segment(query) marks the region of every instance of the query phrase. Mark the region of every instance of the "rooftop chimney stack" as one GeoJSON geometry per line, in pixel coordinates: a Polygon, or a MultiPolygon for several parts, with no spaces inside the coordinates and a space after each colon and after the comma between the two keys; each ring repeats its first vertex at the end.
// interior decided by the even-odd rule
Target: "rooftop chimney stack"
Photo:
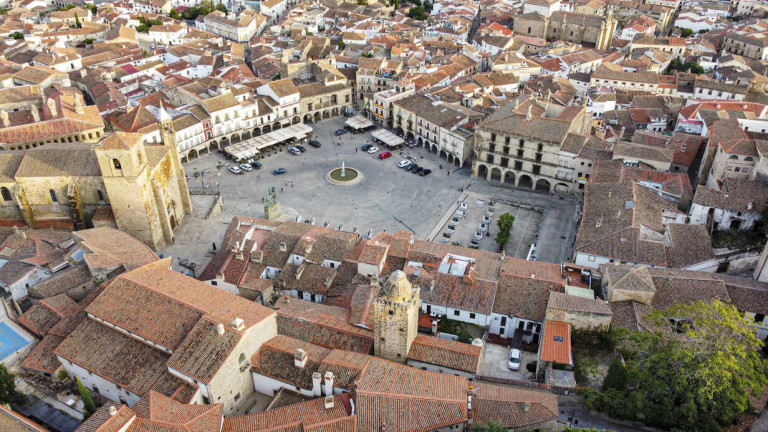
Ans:
{"type": "Polygon", "coordinates": [[[308,358],[307,352],[301,348],[298,348],[295,353],[294,356],[294,363],[295,367],[302,369],[305,367],[307,362],[308,358]]]}
{"type": "Polygon", "coordinates": [[[0,120],[1,120],[4,127],[8,127],[10,124],[8,111],[3,110],[1,111],[0,112],[0,120]]]}
{"type": "Polygon", "coordinates": [[[112,404],[109,408],[109,412],[110,416],[115,416],[117,413],[117,408],[113,405],[112,404]]]}
{"type": "Polygon", "coordinates": [[[531,120],[532,114],[532,102],[530,102],[528,106],[526,117],[527,122],[528,121],[531,120]]]}
{"type": "Polygon", "coordinates": [[[225,332],[225,329],[223,324],[219,323],[220,324],[217,324],[216,328],[218,335],[222,336],[225,332]]]}
{"type": "Polygon", "coordinates": [[[238,331],[240,331],[244,330],[245,326],[244,327],[244,322],[241,318],[237,317],[231,323],[232,328],[238,331]]]}
{"type": "Polygon", "coordinates": [[[320,397],[321,395],[321,391],[322,375],[318,372],[313,372],[312,377],[313,387],[312,389],[314,398],[315,397],[320,397]]]}
{"type": "Polygon", "coordinates": [[[330,409],[334,408],[335,405],[333,396],[326,396],[324,402],[325,409],[330,409]]]}
{"type": "Polygon", "coordinates": [[[331,371],[327,371],[324,376],[324,392],[326,396],[333,396],[334,375],[331,371]]]}

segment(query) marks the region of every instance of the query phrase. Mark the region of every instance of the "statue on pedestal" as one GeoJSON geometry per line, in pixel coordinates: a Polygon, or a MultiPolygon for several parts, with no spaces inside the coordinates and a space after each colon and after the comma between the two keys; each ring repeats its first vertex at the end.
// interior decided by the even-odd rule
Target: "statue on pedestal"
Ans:
{"type": "Polygon", "coordinates": [[[266,198],[264,207],[265,215],[268,220],[274,220],[279,218],[282,214],[280,203],[277,200],[277,196],[275,191],[275,187],[270,187],[266,198]]]}

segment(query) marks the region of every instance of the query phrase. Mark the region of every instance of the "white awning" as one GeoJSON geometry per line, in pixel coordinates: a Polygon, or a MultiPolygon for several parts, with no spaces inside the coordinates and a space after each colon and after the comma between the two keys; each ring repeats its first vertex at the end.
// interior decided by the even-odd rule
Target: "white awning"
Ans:
{"type": "Polygon", "coordinates": [[[373,126],[373,124],[370,120],[360,114],[349,119],[344,124],[356,130],[361,130],[373,126]]]}
{"type": "Polygon", "coordinates": [[[385,129],[380,129],[373,132],[372,136],[382,142],[386,146],[390,148],[396,148],[401,146],[404,144],[404,140],[391,132],[385,129]]]}
{"type": "Polygon", "coordinates": [[[258,136],[254,137],[243,142],[233,144],[225,148],[225,152],[237,160],[250,158],[255,156],[269,147],[294,139],[298,140],[305,138],[313,132],[312,128],[304,124],[299,123],[294,125],[258,136]]]}

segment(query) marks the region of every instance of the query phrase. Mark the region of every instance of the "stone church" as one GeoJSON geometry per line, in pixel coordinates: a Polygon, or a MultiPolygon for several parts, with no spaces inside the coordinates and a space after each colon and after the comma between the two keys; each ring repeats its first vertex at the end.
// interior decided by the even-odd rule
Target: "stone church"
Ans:
{"type": "Polygon", "coordinates": [[[184,172],[180,162],[170,115],[161,106],[156,119],[161,126],[163,142],[156,144],[142,144],[142,134],[116,133],[105,136],[95,143],[84,142],[52,144],[21,151],[0,151],[0,225],[42,228],[82,229],[100,226],[113,226],[131,235],[156,250],[174,242],[173,230],[192,208],[184,172]]]}
{"type": "MultiPolygon", "coordinates": [[[[404,364],[412,344],[418,333],[419,307],[420,288],[414,288],[408,280],[405,273],[400,270],[396,270],[390,276],[386,282],[381,288],[377,297],[373,300],[374,320],[374,356],[404,364]]],[[[375,276],[373,284],[378,284],[375,276]]]]}
{"type": "Polygon", "coordinates": [[[514,17],[513,28],[515,34],[540,38],[551,41],[560,40],[591,46],[598,50],[607,50],[616,31],[617,21],[610,12],[605,18],[599,15],[584,14],[561,11],[555,11],[550,17],[546,17],[537,12],[532,12],[514,17]]]}

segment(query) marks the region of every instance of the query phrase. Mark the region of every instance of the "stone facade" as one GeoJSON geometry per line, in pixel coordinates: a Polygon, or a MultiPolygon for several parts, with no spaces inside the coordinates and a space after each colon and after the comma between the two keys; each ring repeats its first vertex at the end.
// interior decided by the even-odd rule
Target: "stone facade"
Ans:
{"type": "Polygon", "coordinates": [[[556,11],[548,18],[536,13],[529,13],[515,17],[513,27],[515,33],[526,36],[541,38],[549,40],[562,40],[577,43],[593,45],[597,50],[604,50],[608,48],[616,30],[617,22],[610,13],[606,18],[596,15],[581,14],[561,11],[556,11]]]}
{"type": "Polygon", "coordinates": [[[549,321],[561,321],[571,323],[574,329],[592,330],[603,331],[608,330],[611,324],[612,314],[594,313],[563,309],[549,308],[547,309],[545,319],[549,321]]]}
{"type": "Polygon", "coordinates": [[[374,356],[401,363],[405,363],[407,355],[418,330],[419,306],[420,289],[412,287],[404,272],[399,270],[392,273],[387,281],[381,289],[381,294],[373,301],[374,319],[374,356]]]}

